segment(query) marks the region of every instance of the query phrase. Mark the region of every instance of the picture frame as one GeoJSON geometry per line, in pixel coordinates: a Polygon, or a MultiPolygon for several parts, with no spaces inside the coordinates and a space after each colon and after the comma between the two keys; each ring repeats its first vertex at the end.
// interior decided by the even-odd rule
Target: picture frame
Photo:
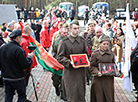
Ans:
{"type": "Polygon", "coordinates": [[[73,64],[74,69],[75,68],[84,67],[89,67],[90,65],[87,55],[88,54],[71,54],[70,57],[73,64]]]}
{"type": "Polygon", "coordinates": [[[116,68],[115,63],[99,63],[99,69],[102,75],[116,75],[116,68]]]}

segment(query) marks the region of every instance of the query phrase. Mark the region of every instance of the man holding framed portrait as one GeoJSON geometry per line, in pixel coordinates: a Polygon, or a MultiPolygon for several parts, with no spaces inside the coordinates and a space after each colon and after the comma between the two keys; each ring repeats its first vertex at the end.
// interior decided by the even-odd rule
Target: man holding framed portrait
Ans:
{"type": "MultiPolygon", "coordinates": [[[[77,20],[73,20],[70,25],[70,31],[71,33],[65,38],[61,40],[58,46],[57,57],[58,62],[64,65],[62,80],[63,90],[64,97],[66,97],[69,102],[85,102],[85,87],[86,89],[85,82],[85,67],[81,67],[77,66],[77,68],[75,67],[73,67],[73,63],[70,58],[70,55],[75,54],[87,54],[87,49],[86,42],[84,38],[80,36],[78,36],[79,30],[79,22],[77,20]]],[[[78,65],[77,63],[83,64],[83,58],[80,60],[82,61],[74,62],[78,65]]]]}

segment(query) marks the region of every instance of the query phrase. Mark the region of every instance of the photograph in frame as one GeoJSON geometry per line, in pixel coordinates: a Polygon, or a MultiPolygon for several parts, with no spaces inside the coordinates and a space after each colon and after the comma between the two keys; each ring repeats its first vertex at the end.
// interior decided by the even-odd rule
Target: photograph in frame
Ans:
{"type": "Polygon", "coordinates": [[[99,69],[102,75],[115,75],[116,73],[116,67],[114,63],[99,63],[99,69]]]}
{"type": "Polygon", "coordinates": [[[73,67],[76,68],[82,67],[86,67],[90,66],[88,58],[86,54],[71,54],[70,57],[73,64],[73,67]]]}

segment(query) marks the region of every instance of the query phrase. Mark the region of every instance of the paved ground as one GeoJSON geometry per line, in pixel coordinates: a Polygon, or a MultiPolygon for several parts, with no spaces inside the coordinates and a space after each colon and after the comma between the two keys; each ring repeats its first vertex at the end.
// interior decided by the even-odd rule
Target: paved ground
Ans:
{"type": "MultiPolygon", "coordinates": [[[[35,85],[37,84],[37,80],[40,84],[38,86],[39,88],[37,90],[38,102],[65,102],[61,100],[60,97],[58,97],[56,96],[54,87],[52,86],[51,73],[47,71],[44,72],[42,67],[39,65],[33,69],[32,72],[33,77],[34,75],[35,81],[35,85]]],[[[114,81],[115,93],[115,102],[132,102],[132,100],[135,100],[135,97],[134,93],[135,92],[131,93],[125,90],[122,86],[123,83],[123,79],[117,78],[116,77],[114,81]]],[[[27,87],[27,98],[32,101],[36,102],[36,101],[33,85],[31,78],[29,79],[29,83],[27,87]]],[[[86,85],[86,102],[90,102],[90,85],[86,85]]],[[[4,98],[5,94],[4,91],[4,87],[2,88],[0,88],[0,102],[4,102],[4,98]]],[[[17,94],[15,94],[13,101],[13,102],[17,102],[17,94]]],[[[84,30],[84,26],[83,29],[81,27],[81,31],[84,30]]]]}
{"type": "MultiPolygon", "coordinates": [[[[52,86],[51,73],[47,71],[44,72],[42,67],[40,65],[38,66],[32,70],[32,75],[33,73],[34,78],[38,80],[36,81],[35,79],[35,84],[37,84],[37,81],[39,81],[40,84],[38,86],[39,88],[37,90],[38,102],[65,102],[61,100],[59,96],[56,96],[54,87],[52,86]]],[[[132,102],[132,100],[135,100],[135,96],[134,93],[131,93],[127,91],[122,87],[123,79],[117,78],[116,77],[114,81],[115,83],[115,102],[132,102]]],[[[32,101],[36,102],[35,94],[34,91],[32,81],[30,77],[29,83],[27,89],[27,98],[31,100],[32,101]]],[[[90,85],[86,85],[86,102],[90,102],[90,85]]],[[[4,93],[4,88],[0,88],[0,102],[4,102],[4,98],[5,94],[4,93]]],[[[16,102],[17,98],[17,94],[16,96],[15,94],[13,102],[16,102]]]]}

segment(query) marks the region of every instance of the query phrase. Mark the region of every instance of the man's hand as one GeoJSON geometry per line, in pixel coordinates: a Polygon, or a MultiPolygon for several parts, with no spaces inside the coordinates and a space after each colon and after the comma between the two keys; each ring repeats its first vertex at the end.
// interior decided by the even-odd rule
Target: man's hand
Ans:
{"type": "Polygon", "coordinates": [[[29,56],[33,57],[34,55],[34,53],[32,52],[27,54],[29,55],[27,56],[29,56]]]}
{"type": "Polygon", "coordinates": [[[102,75],[100,71],[98,74],[98,77],[101,77],[102,75]]]}
{"type": "Polygon", "coordinates": [[[119,76],[119,72],[118,71],[115,75],[117,78],[119,76]]]}
{"type": "MultiPolygon", "coordinates": [[[[73,67],[73,62],[71,60],[70,62],[73,67]]],[[[79,66],[74,67],[77,68],[79,68],[79,66]]]]}

